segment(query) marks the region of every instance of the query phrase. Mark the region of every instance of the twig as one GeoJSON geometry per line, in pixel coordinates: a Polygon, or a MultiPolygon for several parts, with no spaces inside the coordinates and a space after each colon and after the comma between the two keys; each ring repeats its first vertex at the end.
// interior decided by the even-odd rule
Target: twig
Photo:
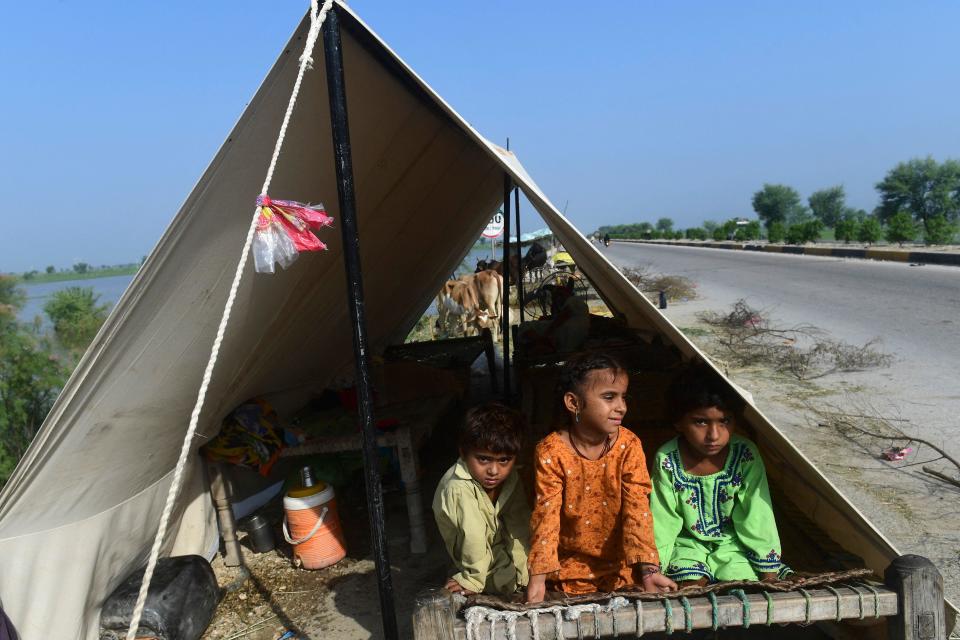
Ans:
{"type": "Polygon", "coordinates": [[[230,636],[223,640],[234,640],[242,637],[261,629],[268,622],[279,617],[276,615],[272,615],[257,622],[250,625],[240,632],[230,636]]]}
{"type": "MultiPolygon", "coordinates": [[[[853,414],[841,412],[821,411],[819,412],[825,415],[841,416],[854,418],[873,419],[877,419],[877,416],[873,416],[858,414],[853,414]]],[[[901,422],[905,422],[907,423],[912,422],[908,419],[898,418],[883,417],[883,421],[901,422]]]]}
{"type": "Polygon", "coordinates": [[[927,466],[923,466],[922,470],[927,473],[938,478],[956,486],[960,488],[960,481],[959,481],[948,476],[927,466]]]}

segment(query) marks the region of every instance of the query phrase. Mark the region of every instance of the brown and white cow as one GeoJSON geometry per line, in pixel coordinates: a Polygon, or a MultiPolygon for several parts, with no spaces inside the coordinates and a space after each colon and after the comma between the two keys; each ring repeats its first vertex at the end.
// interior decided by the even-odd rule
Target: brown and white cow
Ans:
{"type": "Polygon", "coordinates": [[[502,276],[493,271],[488,271],[460,276],[457,280],[450,280],[446,282],[437,297],[438,321],[440,332],[446,335],[473,335],[488,327],[496,338],[499,329],[500,309],[502,302],[502,276]]]}

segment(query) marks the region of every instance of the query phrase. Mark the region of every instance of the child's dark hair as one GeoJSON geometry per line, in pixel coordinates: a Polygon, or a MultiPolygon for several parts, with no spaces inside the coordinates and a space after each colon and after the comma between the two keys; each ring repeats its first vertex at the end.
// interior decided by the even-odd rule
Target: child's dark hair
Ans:
{"type": "Polygon", "coordinates": [[[582,395],[588,374],[592,371],[603,370],[611,370],[615,372],[625,372],[626,368],[621,361],[611,354],[600,352],[587,352],[575,356],[566,361],[560,372],[557,388],[557,397],[562,407],[563,397],[568,391],[578,395],[582,395]]]}
{"type": "Polygon", "coordinates": [[[697,365],[681,373],[671,384],[667,392],[667,407],[669,420],[674,424],[689,412],[703,408],[714,407],[729,414],[739,415],[743,406],[742,400],[731,389],[729,385],[715,372],[703,365],[697,365]]]}
{"type": "Polygon", "coordinates": [[[517,455],[520,451],[522,444],[522,437],[527,422],[520,412],[498,402],[489,402],[468,410],[459,440],[459,447],[462,452],[485,450],[494,453],[517,455]]]}

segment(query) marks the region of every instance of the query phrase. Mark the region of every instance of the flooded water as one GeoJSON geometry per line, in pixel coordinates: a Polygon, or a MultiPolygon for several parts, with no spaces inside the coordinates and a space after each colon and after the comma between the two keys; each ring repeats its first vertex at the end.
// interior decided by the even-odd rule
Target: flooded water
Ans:
{"type": "MultiPolygon", "coordinates": [[[[99,297],[99,304],[107,304],[112,308],[132,280],[134,275],[125,275],[100,278],[20,285],[26,292],[27,300],[17,317],[23,322],[32,322],[36,316],[42,317],[42,326],[49,326],[49,322],[43,311],[43,306],[55,292],[71,287],[91,287],[99,297]]],[[[457,270],[457,275],[473,272],[478,259],[490,259],[490,248],[472,249],[457,270]]],[[[502,254],[502,248],[498,246],[498,259],[502,254]]],[[[436,313],[435,307],[431,312],[436,313]]]]}
{"type": "Polygon", "coordinates": [[[108,304],[111,309],[132,280],[134,275],[122,275],[110,277],[19,285],[26,291],[27,299],[18,316],[22,322],[32,322],[36,316],[42,317],[42,326],[49,326],[49,321],[43,311],[43,307],[55,292],[71,287],[92,288],[99,299],[99,304],[108,304]]]}

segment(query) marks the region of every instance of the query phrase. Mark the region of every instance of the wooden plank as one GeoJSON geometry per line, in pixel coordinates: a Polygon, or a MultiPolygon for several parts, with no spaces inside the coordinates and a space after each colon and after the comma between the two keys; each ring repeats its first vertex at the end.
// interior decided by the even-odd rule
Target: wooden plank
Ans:
{"type": "Polygon", "coordinates": [[[230,486],[221,463],[209,463],[207,467],[211,496],[214,503],[221,536],[224,542],[224,565],[230,567],[241,566],[242,556],[239,542],[237,538],[237,525],[232,511],[230,486]]]}
{"type": "MultiPolygon", "coordinates": [[[[878,610],[874,609],[874,594],[863,587],[835,586],[838,596],[825,589],[810,589],[809,615],[806,598],[799,592],[771,593],[772,606],[770,624],[802,624],[820,621],[835,621],[838,616],[838,600],[840,619],[859,621],[861,617],[861,599],[858,594],[862,595],[862,617],[865,622],[876,620],[875,613],[882,618],[898,615],[897,594],[885,588],[879,587],[878,610]]],[[[563,633],[566,638],[594,638],[598,623],[601,638],[626,637],[637,637],[637,610],[634,602],[613,612],[600,612],[595,620],[593,612],[582,613],[579,620],[563,620],[563,633]]],[[[743,627],[744,606],[737,597],[728,595],[717,596],[717,627],[743,627]]],[[[661,601],[647,601],[642,603],[643,634],[667,631],[667,609],[661,601]]],[[[706,597],[689,598],[692,629],[711,629],[713,625],[713,606],[706,597]]],[[[767,624],[767,599],[761,594],[747,594],[750,626],[763,626],[767,624]]],[[[685,630],[685,611],[680,599],[669,599],[673,631],[680,633],[685,630]]],[[[538,620],[539,636],[541,640],[556,640],[554,614],[542,613],[538,620]]],[[[533,638],[530,620],[525,617],[518,619],[516,625],[516,640],[529,640],[533,638]]],[[[495,624],[494,640],[507,639],[507,623],[498,620],[495,624]]],[[[491,638],[489,622],[478,625],[476,638],[491,638]]],[[[464,620],[457,620],[456,639],[466,640],[466,626],[464,620]]]]}
{"type": "Polygon", "coordinates": [[[417,595],[414,605],[412,627],[414,640],[454,640],[457,625],[461,628],[461,636],[465,635],[462,621],[458,623],[452,593],[442,588],[424,590],[417,595]]]}
{"type": "Polygon", "coordinates": [[[917,555],[904,555],[895,559],[885,572],[885,581],[889,587],[896,590],[899,596],[902,614],[888,621],[888,629],[890,640],[944,640],[946,636],[946,626],[942,576],[930,560],[917,555]]]}
{"type": "Polygon", "coordinates": [[[401,474],[404,485],[410,532],[410,549],[412,553],[417,554],[427,553],[426,535],[417,460],[417,453],[411,437],[410,428],[402,427],[396,430],[397,450],[401,474]]]}

